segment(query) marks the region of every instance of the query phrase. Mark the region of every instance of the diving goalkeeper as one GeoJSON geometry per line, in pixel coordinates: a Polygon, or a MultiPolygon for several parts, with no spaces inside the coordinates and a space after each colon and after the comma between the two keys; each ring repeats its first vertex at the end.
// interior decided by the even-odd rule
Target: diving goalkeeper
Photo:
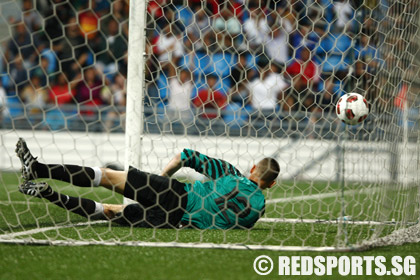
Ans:
{"type": "Polygon", "coordinates": [[[128,172],[96,167],[86,167],[75,165],[48,164],[40,163],[31,153],[24,139],[20,138],[16,145],[16,152],[22,164],[22,175],[24,182],[19,187],[19,191],[27,195],[46,199],[58,206],[85,217],[92,219],[110,220],[120,224],[142,227],[165,228],[175,228],[190,227],[202,229],[212,229],[251,228],[263,214],[265,210],[265,200],[262,190],[273,186],[280,170],[278,162],[272,158],[265,158],[252,167],[248,178],[242,175],[239,170],[224,160],[212,158],[191,149],[185,149],[174,157],[164,169],[161,175],[152,174],[130,167],[128,172]],[[137,203],[125,205],[119,204],[104,204],[85,198],[73,197],[56,192],[45,182],[32,181],[39,178],[49,178],[67,182],[80,187],[96,187],[101,186],[121,194],[137,203]],[[206,176],[211,180],[205,182],[197,181],[192,184],[180,182],[170,177],[182,167],[189,167],[206,176]]]}

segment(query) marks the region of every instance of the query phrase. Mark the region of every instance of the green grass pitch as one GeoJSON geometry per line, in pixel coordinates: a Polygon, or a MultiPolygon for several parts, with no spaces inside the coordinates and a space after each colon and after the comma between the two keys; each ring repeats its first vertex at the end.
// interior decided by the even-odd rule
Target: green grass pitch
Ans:
{"type": "MultiPolygon", "coordinates": [[[[156,248],[94,245],[88,246],[52,246],[0,244],[0,279],[179,279],[264,279],[253,271],[253,261],[257,256],[265,254],[275,259],[279,256],[306,255],[341,255],[341,253],[286,252],[214,249],[156,248]]],[[[145,241],[235,243],[295,246],[333,246],[339,237],[337,225],[317,224],[258,223],[256,227],[250,231],[234,230],[227,231],[215,230],[200,231],[196,230],[157,230],[123,227],[108,223],[64,228],[65,225],[87,221],[83,218],[75,215],[39,199],[26,197],[18,192],[19,175],[14,173],[0,173],[0,235],[25,231],[38,228],[57,227],[53,230],[31,234],[30,237],[41,239],[51,239],[145,241]]],[[[338,196],[319,199],[304,199],[300,201],[282,202],[268,205],[265,217],[273,218],[333,219],[340,216],[343,205],[340,199],[340,185],[331,183],[319,182],[284,182],[267,193],[267,199],[273,199],[315,195],[336,192],[338,196]]],[[[366,220],[377,208],[374,195],[357,191],[363,187],[355,183],[344,188],[348,193],[344,207],[356,220],[366,220]]],[[[66,194],[77,195],[108,203],[121,203],[122,197],[106,190],[89,188],[83,189],[73,187],[67,184],[50,181],[54,189],[66,194]]],[[[420,244],[409,244],[404,246],[379,248],[371,251],[346,253],[347,256],[383,255],[390,258],[395,255],[420,257],[420,244]]],[[[350,244],[367,238],[374,232],[372,227],[346,225],[350,244]]],[[[395,279],[386,277],[358,276],[357,279],[395,279]]],[[[281,278],[273,271],[266,279],[281,278]]],[[[291,279],[311,279],[310,275],[291,279]]],[[[336,275],[326,278],[331,279],[341,278],[336,275]]],[[[384,235],[393,229],[385,228],[384,235]]],[[[343,279],[356,279],[351,277],[343,277],[343,279]]]]}

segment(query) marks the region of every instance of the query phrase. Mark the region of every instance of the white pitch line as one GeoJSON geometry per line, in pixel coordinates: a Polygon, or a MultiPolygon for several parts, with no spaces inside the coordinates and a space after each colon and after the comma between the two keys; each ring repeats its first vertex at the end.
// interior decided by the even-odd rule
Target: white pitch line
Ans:
{"type": "MultiPolygon", "coordinates": [[[[258,220],[258,222],[273,223],[291,223],[296,224],[294,223],[316,224],[336,224],[343,223],[357,225],[390,225],[394,226],[398,223],[395,221],[370,221],[344,220],[344,221],[339,218],[338,218],[334,220],[316,219],[305,219],[297,218],[293,219],[287,218],[262,218],[258,220]]],[[[418,224],[415,222],[407,222],[406,225],[413,225],[418,224]]]]}
{"type": "MultiPolygon", "coordinates": [[[[323,193],[310,195],[294,196],[286,198],[282,198],[272,199],[266,201],[266,204],[271,204],[289,202],[297,201],[312,200],[318,200],[326,198],[337,197],[341,196],[341,191],[335,191],[337,192],[323,193]]],[[[371,189],[354,190],[350,190],[344,191],[344,195],[350,195],[358,193],[359,194],[371,193],[379,189],[380,188],[369,188],[371,189]]]]}
{"type": "Polygon", "coordinates": [[[50,227],[40,228],[29,230],[13,233],[11,233],[0,235],[0,239],[12,239],[12,238],[21,236],[26,235],[30,235],[48,231],[61,229],[63,228],[67,228],[81,226],[97,224],[104,223],[108,223],[108,221],[104,221],[100,221],[86,222],[74,224],[65,225],[50,227]]]}
{"type": "Polygon", "coordinates": [[[45,205],[49,203],[40,202],[24,201],[0,201],[0,205],[7,205],[5,206],[12,205],[45,205]]]}
{"type": "Polygon", "coordinates": [[[301,251],[328,252],[351,252],[358,247],[321,247],[299,246],[263,245],[232,244],[201,243],[164,242],[154,242],[132,241],[125,242],[119,241],[99,241],[93,240],[89,241],[63,240],[52,240],[22,239],[12,239],[10,240],[0,240],[0,243],[27,244],[53,245],[60,246],[80,246],[93,245],[116,246],[126,246],[149,247],[178,248],[207,249],[223,249],[246,250],[261,250],[284,251],[288,251],[292,252],[301,251]]]}

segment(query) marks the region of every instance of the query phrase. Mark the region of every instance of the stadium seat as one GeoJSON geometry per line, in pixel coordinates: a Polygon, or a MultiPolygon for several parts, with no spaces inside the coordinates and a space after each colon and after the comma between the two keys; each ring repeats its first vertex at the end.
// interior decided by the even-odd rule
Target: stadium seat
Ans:
{"type": "Polygon", "coordinates": [[[197,65],[200,70],[201,73],[207,75],[215,72],[214,69],[214,65],[210,56],[206,54],[201,52],[197,52],[196,55],[197,63],[194,65],[197,65]]]}
{"type": "Polygon", "coordinates": [[[334,72],[348,69],[351,62],[352,43],[350,37],[344,34],[330,34],[324,37],[321,41],[315,52],[315,61],[322,66],[322,72],[334,72]]]}
{"type": "Polygon", "coordinates": [[[47,58],[48,62],[49,62],[48,67],[48,73],[52,73],[56,71],[57,69],[57,58],[55,53],[51,50],[47,48],[41,52],[41,56],[47,58]]]}
{"type": "Polygon", "coordinates": [[[239,128],[243,126],[247,123],[248,119],[248,114],[246,110],[235,103],[229,103],[225,108],[223,112],[223,118],[226,124],[230,127],[234,127],[239,128]]]}
{"type": "Polygon", "coordinates": [[[46,114],[46,123],[50,130],[58,130],[62,129],[66,127],[66,118],[65,113],[61,110],[57,108],[56,109],[52,109],[47,111],[46,114]]]}
{"type": "Polygon", "coordinates": [[[194,14],[188,6],[176,6],[177,13],[176,14],[176,18],[180,20],[182,23],[184,27],[186,27],[190,25],[193,22],[194,18],[194,14]]]}
{"type": "Polygon", "coordinates": [[[11,86],[10,83],[10,77],[8,73],[2,73],[1,78],[1,82],[3,87],[7,89],[8,88],[11,86]]]}
{"type": "Polygon", "coordinates": [[[165,101],[168,97],[169,93],[168,86],[168,80],[165,74],[161,72],[156,81],[156,85],[159,92],[159,94],[160,100],[155,100],[155,105],[156,103],[158,107],[162,107],[165,103],[165,101]]]}
{"type": "Polygon", "coordinates": [[[213,58],[214,67],[216,74],[220,77],[225,77],[229,75],[230,74],[230,70],[235,64],[237,60],[235,56],[229,53],[215,53],[212,58],[213,58]]]}
{"type": "Polygon", "coordinates": [[[219,79],[219,85],[220,91],[227,95],[229,92],[232,85],[231,84],[231,80],[227,75],[226,77],[219,79]]]}
{"type": "Polygon", "coordinates": [[[17,95],[11,95],[6,98],[6,100],[7,106],[9,110],[11,120],[12,119],[17,118],[22,116],[23,114],[24,116],[24,109],[22,105],[21,101],[17,95]]]}
{"type": "Polygon", "coordinates": [[[351,46],[352,42],[351,38],[348,35],[344,34],[338,34],[335,36],[334,45],[334,52],[338,52],[344,54],[350,51],[351,46]]]}

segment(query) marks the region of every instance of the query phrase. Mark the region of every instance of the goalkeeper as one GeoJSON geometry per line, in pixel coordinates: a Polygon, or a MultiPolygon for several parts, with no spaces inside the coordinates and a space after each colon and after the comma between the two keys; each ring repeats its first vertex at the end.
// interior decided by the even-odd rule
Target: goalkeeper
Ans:
{"type": "Polygon", "coordinates": [[[96,219],[111,220],[120,224],[143,227],[164,228],[173,228],[190,227],[202,229],[212,229],[251,228],[263,214],[265,209],[265,200],[262,190],[273,186],[280,170],[279,165],[275,159],[265,158],[251,168],[249,178],[242,175],[234,166],[223,160],[211,158],[196,151],[185,149],[174,157],[164,169],[161,175],[152,174],[130,167],[128,172],[96,167],[85,167],[74,165],[44,164],[37,161],[28,148],[24,139],[20,138],[16,146],[16,152],[22,164],[22,176],[25,182],[19,186],[19,191],[27,195],[46,199],[58,206],[85,217],[96,219]],[[31,181],[40,178],[49,178],[67,182],[80,187],[94,187],[101,186],[121,194],[139,203],[125,205],[119,204],[104,204],[85,198],[73,197],[56,192],[45,182],[31,181]],[[182,183],[170,177],[182,167],[189,167],[206,176],[211,180],[206,182],[182,183]]]}

